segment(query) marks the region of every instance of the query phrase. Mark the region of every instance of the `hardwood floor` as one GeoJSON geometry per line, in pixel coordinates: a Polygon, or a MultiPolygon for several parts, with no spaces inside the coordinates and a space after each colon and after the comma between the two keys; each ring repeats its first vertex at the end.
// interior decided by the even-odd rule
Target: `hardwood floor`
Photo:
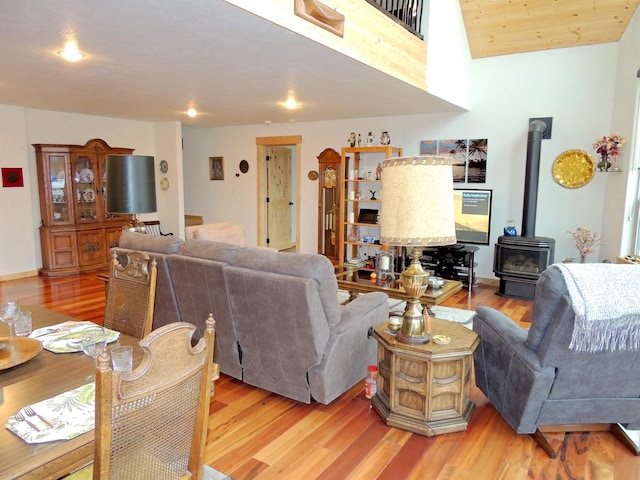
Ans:
{"type": "MultiPolygon", "coordinates": [[[[386,426],[364,397],[363,381],[329,405],[302,404],[241,383],[224,375],[216,384],[216,394],[212,402],[205,462],[238,480],[251,479],[317,480],[358,479],[477,479],[481,480],[496,479],[640,479],[640,458],[633,455],[608,432],[548,434],[553,446],[560,451],[556,459],[550,459],[528,436],[516,435],[475,387],[472,396],[477,406],[467,431],[434,437],[424,437],[386,426]]],[[[104,284],[92,274],[52,279],[40,277],[0,282],[0,299],[18,298],[23,305],[38,304],[80,319],[101,323],[104,310],[104,284]]],[[[461,291],[445,302],[445,306],[472,309],[479,305],[494,306],[525,327],[531,316],[531,302],[498,297],[493,286],[477,285],[471,294],[461,291]]]]}

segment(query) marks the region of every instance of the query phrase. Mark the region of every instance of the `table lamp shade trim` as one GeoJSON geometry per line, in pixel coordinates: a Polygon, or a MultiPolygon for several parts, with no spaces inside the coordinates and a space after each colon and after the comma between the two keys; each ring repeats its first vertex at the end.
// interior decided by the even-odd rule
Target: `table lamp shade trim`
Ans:
{"type": "Polygon", "coordinates": [[[406,246],[434,246],[456,244],[453,196],[453,179],[451,163],[447,157],[421,156],[419,157],[400,157],[387,159],[383,162],[382,179],[383,189],[381,195],[382,206],[380,218],[381,226],[380,243],[385,245],[406,246]]]}
{"type": "Polygon", "coordinates": [[[106,160],[106,209],[108,213],[129,214],[149,213],[157,211],[155,185],[154,157],[137,155],[107,155],[106,160]]]}

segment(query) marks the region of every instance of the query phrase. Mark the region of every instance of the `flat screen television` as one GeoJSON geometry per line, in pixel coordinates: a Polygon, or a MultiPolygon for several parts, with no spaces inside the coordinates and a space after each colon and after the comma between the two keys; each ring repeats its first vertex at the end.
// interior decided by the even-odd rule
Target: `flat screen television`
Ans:
{"type": "Polygon", "coordinates": [[[492,199],[492,190],[488,189],[468,189],[460,188],[454,190],[454,208],[457,243],[489,245],[490,237],[491,207],[492,199]]]}

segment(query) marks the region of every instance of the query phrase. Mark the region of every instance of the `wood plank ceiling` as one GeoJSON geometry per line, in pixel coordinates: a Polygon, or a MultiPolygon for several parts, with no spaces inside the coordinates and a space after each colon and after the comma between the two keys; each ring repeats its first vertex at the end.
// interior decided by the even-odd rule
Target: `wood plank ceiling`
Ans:
{"type": "Polygon", "coordinates": [[[460,0],[461,8],[472,57],[479,58],[559,48],[588,45],[618,41],[636,10],[640,0],[460,0]]]}

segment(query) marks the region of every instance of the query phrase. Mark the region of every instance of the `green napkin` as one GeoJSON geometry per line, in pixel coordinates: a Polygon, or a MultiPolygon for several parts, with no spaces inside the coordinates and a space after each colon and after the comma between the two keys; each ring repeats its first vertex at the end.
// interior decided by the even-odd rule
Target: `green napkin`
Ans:
{"type": "Polygon", "coordinates": [[[53,441],[70,439],[94,429],[95,421],[95,383],[89,383],[78,388],[62,393],[44,401],[31,405],[31,408],[40,416],[30,416],[26,417],[33,426],[25,421],[19,421],[13,416],[8,417],[4,426],[28,443],[43,443],[53,441]]]}

